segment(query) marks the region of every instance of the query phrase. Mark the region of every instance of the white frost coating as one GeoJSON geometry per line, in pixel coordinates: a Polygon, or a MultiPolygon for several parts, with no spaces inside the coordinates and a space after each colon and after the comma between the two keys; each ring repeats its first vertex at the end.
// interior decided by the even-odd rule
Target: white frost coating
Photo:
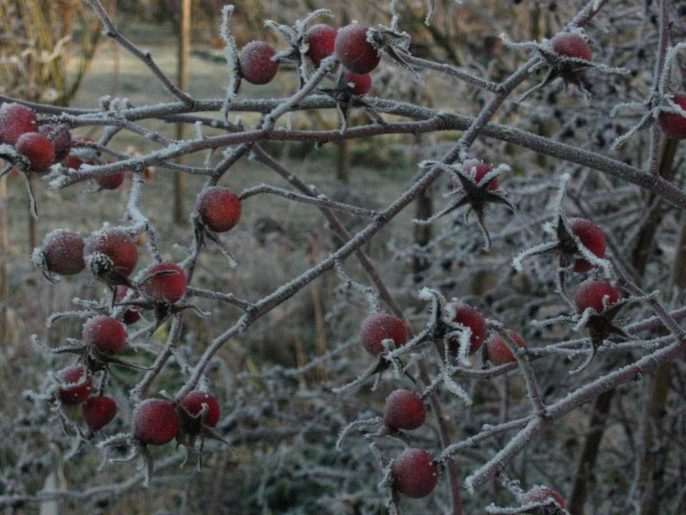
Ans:
{"type": "Polygon", "coordinates": [[[523,260],[534,255],[539,254],[553,249],[559,244],[556,242],[544,242],[529,248],[522,251],[516,256],[512,260],[512,265],[517,272],[521,273],[523,270],[523,260]]]}

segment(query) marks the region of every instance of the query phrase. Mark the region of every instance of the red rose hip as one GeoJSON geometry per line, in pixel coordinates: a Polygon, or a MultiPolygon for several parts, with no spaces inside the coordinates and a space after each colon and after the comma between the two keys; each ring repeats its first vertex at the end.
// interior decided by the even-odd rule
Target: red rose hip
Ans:
{"type": "Polygon", "coordinates": [[[546,506],[552,506],[556,503],[558,507],[563,509],[566,507],[564,499],[560,493],[550,488],[543,486],[539,486],[533,488],[524,494],[521,499],[521,504],[525,505],[532,503],[545,503],[546,506]]]}
{"type": "Polygon", "coordinates": [[[115,190],[119,188],[123,183],[125,178],[125,173],[124,169],[109,175],[100,175],[95,179],[97,183],[102,189],[109,190],[115,190]]]}
{"type": "MultiPolygon", "coordinates": [[[[486,175],[492,171],[492,167],[488,164],[471,158],[463,163],[463,169],[466,174],[471,177],[476,185],[481,187],[481,181],[486,175]]],[[[498,177],[494,177],[490,182],[487,189],[490,191],[496,190],[499,186],[498,177]]],[[[458,180],[457,184],[459,184],[458,180]]]]}
{"type": "Polygon", "coordinates": [[[100,352],[108,354],[116,354],[121,352],[125,349],[127,335],[125,326],[120,322],[113,318],[105,316],[96,316],[86,321],[82,329],[82,338],[86,344],[95,346],[100,352]]]}
{"type": "Polygon", "coordinates": [[[421,498],[430,494],[434,489],[438,481],[438,470],[436,465],[433,461],[431,454],[423,450],[410,448],[404,451],[394,460],[391,466],[391,474],[393,482],[393,487],[399,492],[413,498],[421,498]]]}
{"type": "Polygon", "coordinates": [[[157,445],[163,445],[173,440],[176,436],[179,430],[179,418],[173,405],[168,401],[161,399],[147,399],[139,404],[135,409],[133,415],[134,437],[144,444],[157,445]]]}
{"type": "Polygon", "coordinates": [[[17,140],[15,146],[17,152],[27,158],[30,163],[31,170],[37,173],[42,174],[48,172],[50,167],[54,164],[56,160],[55,149],[53,144],[49,139],[37,132],[30,132],[21,135],[17,140]]]}
{"type": "Polygon", "coordinates": [[[92,431],[97,431],[113,420],[117,412],[117,404],[112,398],[105,396],[94,396],[87,399],[82,407],[82,411],[85,422],[92,431]]]}
{"type": "Polygon", "coordinates": [[[315,67],[319,67],[322,60],[333,54],[335,46],[335,41],[337,33],[337,29],[326,24],[316,24],[309,29],[306,34],[306,41],[308,45],[308,49],[305,55],[309,57],[315,67]]]}
{"type": "Polygon", "coordinates": [[[20,136],[26,133],[36,132],[37,128],[37,124],[35,112],[28,107],[17,103],[6,103],[0,106],[0,143],[5,143],[11,145],[15,145],[20,136]]]}
{"type": "Polygon", "coordinates": [[[351,94],[356,96],[365,95],[371,90],[372,82],[372,77],[368,74],[358,74],[345,70],[343,76],[343,82],[349,90],[351,94]]]}
{"type": "MultiPolygon", "coordinates": [[[[481,346],[485,340],[487,332],[487,326],[485,318],[478,310],[471,306],[459,304],[455,309],[455,313],[453,321],[464,326],[468,327],[471,331],[469,353],[471,354],[477,351],[481,346]]],[[[452,338],[449,343],[451,352],[457,353],[458,349],[459,343],[457,338],[452,338]]]]}
{"type": "Polygon", "coordinates": [[[138,256],[138,251],[132,239],[123,231],[112,229],[113,230],[104,229],[94,233],[85,241],[84,252],[86,257],[91,256],[96,253],[100,253],[108,257],[112,262],[116,271],[127,277],[131,274],[137,264],[138,256]]]}
{"type": "Polygon", "coordinates": [[[57,376],[62,385],[58,391],[58,395],[62,403],[66,405],[76,405],[81,403],[89,397],[92,387],[92,382],[90,378],[84,379],[87,376],[85,370],[79,366],[71,366],[65,368],[58,372],[57,376]]]}
{"type": "Polygon", "coordinates": [[[551,39],[552,50],[559,55],[572,58],[582,59],[590,62],[592,55],[592,50],[584,37],[576,33],[564,32],[556,35],[551,39]]]}
{"type": "Polygon", "coordinates": [[[271,59],[276,55],[276,50],[270,45],[262,41],[252,41],[243,48],[240,58],[240,71],[243,78],[250,83],[257,85],[267,84],[274,78],[278,71],[279,64],[271,59]]]}
{"type": "Polygon", "coordinates": [[[371,355],[379,355],[384,349],[382,342],[387,339],[393,340],[395,347],[400,347],[406,343],[408,339],[408,330],[404,322],[400,319],[394,316],[386,314],[378,314],[370,317],[363,321],[360,332],[361,339],[364,346],[371,355]]]}
{"type": "Polygon", "coordinates": [[[426,416],[426,410],[421,398],[411,391],[403,389],[399,389],[394,391],[387,397],[384,412],[384,422],[389,428],[411,430],[419,428],[424,423],[426,416]]]}
{"type": "Polygon", "coordinates": [[[241,213],[241,202],[237,195],[230,189],[216,186],[207,189],[199,195],[197,203],[197,210],[204,225],[213,231],[219,233],[229,231],[239,222],[241,213]]]}
{"type": "MultiPolygon", "coordinates": [[[[668,138],[675,139],[682,139],[686,138],[686,116],[678,113],[663,111],[658,116],[658,122],[661,129],[668,138]]],[[[673,95],[672,100],[674,104],[678,105],[681,109],[686,110],[686,92],[678,92],[673,95]]]]}
{"type": "MultiPolygon", "coordinates": [[[[605,254],[607,241],[602,229],[597,225],[587,219],[579,218],[573,218],[568,221],[570,230],[576,235],[584,246],[599,258],[603,258],[605,254]]],[[[586,259],[581,258],[574,261],[574,271],[579,272],[585,272],[592,269],[594,265],[586,259]]]]}
{"type": "Polygon", "coordinates": [[[202,422],[208,426],[213,427],[218,423],[220,416],[220,407],[218,402],[215,397],[208,393],[199,391],[192,391],[181,400],[180,404],[191,416],[195,417],[201,412],[203,405],[207,405],[207,409],[203,417],[202,422]]]}
{"type": "Polygon", "coordinates": [[[371,43],[367,41],[367,34],[368,28],[357,24],[352,24],[339,29],[335,41],[335,53],[345,68],[352,72],[359,74],[364,74],[373,71],[379,63],[380,57],[377,51],[371,43]]]}
{"type": "Polygon", "coordinates": [[[148,268],[145,274],[145,277],[140,286],[143,293],[154,301],[163,302],[174,303],[181,299],[186,290],[186,277],[184,272],[177,264],[166,262],[162,262],[154,265],[148,268]]]}
{"type": "Polygon", "coordinates": [[[47,234],[44,239],[41,250],[45,264],[49,271],[61,275],[71,275],[76,274],[83,270],[85,266],[83,255],[84,242],[81,237],[77,232],[61,229],[57,229],[47,234]]]}
{"type": "MultiPolygon", "coordinates": [[[[130,307],[124,311],[122,317],[121,317],[125,325],[131,325],[139,321],[141,317],[139,312],[136,308],[130,307]]],[[[118,302],[122,302],[126,297],[129,291],[129,288],[119,286],[117,290],[116,298],[118,302]]],[[[134,298],[138,297],[134,294],[134,298]]]]}
{"type": "MultiPolygon", "coordinates": [[[[489,360],[496,366],[514,362],[516,361],[516,359],[510,348],[503,338],[497,334],[493,334],[487,343],[487,355],[489,360]]],[[[514,331],[507,331],[510,337],[516,344],[518,348],[526,348],[526,342],[520,334],[514,331]]]]}
{"type": "Polygon", "coordinates": [[[50,140],[53,144],[55,151],[55,161],[62,161],[68,156],[71,146],[71,133],[65,126],[57,124],[40,125],[38,132],[50,140]]]}
{"type": "Polygon", "coordinates": [[[586,309],[591,308],[600,314],[620,301],[621,296],[620,292],[613,287],[610,283],[605,281],[587,280],[580,285],[575,295],[574,299],[578,313],[583,313],[586,309]]]}

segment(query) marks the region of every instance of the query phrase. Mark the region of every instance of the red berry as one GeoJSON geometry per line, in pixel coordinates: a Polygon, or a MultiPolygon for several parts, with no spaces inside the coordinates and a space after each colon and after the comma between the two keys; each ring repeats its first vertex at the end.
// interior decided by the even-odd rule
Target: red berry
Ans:
{"type": "Polygon", "coordinates": [[[204,404],[207,404],[207,409],[203,417],[203,423],[213,428],[218,423],[220,416],[220,407],[218,402],[215,397],[205,392],[197,391],[192,391],[181,400],[180,405],[192,416],[197,416],[201,411],[204,404]]]}
{"type": "MultiPolygon", "coordinates": [[[[467,327],[471,330],[469,354],[471,354],[477,351],[481,346],[486,338],[487,330],[486,320],[482,314],[475,308],[467,305],[458,305],[455,310],[454,322],[458,323],[467,327]]],[[[449,341],[450,349],[453,353],[457,353],[459,342],[457,338],[453,338],[449,341]]]]}
{"type": "Polygon", "coordinates": [[[620,300],[621,294],[609,282],[603,281],[587,280],[580,285],[576,293],[574,298],[578,313],[583,313],[586,309],[590,308],[594,309],[597,313],[602,313],[606,308],[610,308],[620,300]]]}
{"type": "Polygon", "coordinates": [[[337,29],[325,24],[316,24],[308,30],[305,38],[308,45],[308,49],[306,54],[311,60],[314,66],[318,67],[323,59],[333,54],[335,45],[335,41],[337,33],[337,29]]]}
{"type": "MultiPolygon", "coordinates": [[[[570,229],[580,240],[583,245],[595,255],[600,258],[604,257],[606,248],[606,238],[601,228],[589,220],[581,218],[573,218],[568,221],[570,229]]],[[[595,266],[585,259],[577,259],[574,264],[574,270],[577,272],[585,272],[590,270],[595,266]]]]}
{"type": "Polygon", "coordinates": [[[97,184],[103,189],[108,190],[115,190],[120,187],[123,183],[126,175],[124,170],[121,170],[109,175],[97,175],[96,180],[97,184]]]}
{"type": "Polygon", "coordinates": [[[359,74],[363,74],[368,73],[375,69],[380,61],[380,57],[377,51],[371,43],[367,41],[367,34],[368,28],[357,24],[350,24],[338,30],[335,41],[335,52],[344,67],[353,72],[359,74]]]}
{"type": "Polygon", "coordinates": [[[79,404],[84,401],[89,397],[92,387],[92,382],[90,378],[84,380],[86,372],[81,366],[71,366],[61,370],[57,375],[58,378],[62,384],[58,392],[59,397],[62,403],[66,405],[74,405],[79,404]]]}
{"type": "Polygon", "coordinates": [[[240,69],[242,77],[249,82],[256,85],[262,85],[268,83],[274,78],[278,71],[279,64],[272,60],[277,51],[270,45],[262,41],[252,41],[243,48],[240,58],[240,69]]]}
{"type": "MultiPolygon", "coordinates": [[[[135,308],[132,307],[123,312],[122,318],[123,322],[127,325],[135,324],[141,317],[139,311],[135,308]]],[[[129,288],[119,286],[117,290],[116,298],[118,302],[122,302],[129,292],[129,288]]],[[[134,294],[134,298],[138,297],[134,294]]]]}
{"type": "Polygon", "coordinates": [[[403,389],[399,389],[394,391],[387,397],[384,412],[384,422],[389,428],[411,430],[418,428],[424,423],[426,416],[426,411],[422,399],[414,393],[408,390],[403,389]]]}
{"type": "Polygon", "coordinates": [[[79,169],[83,163],[83,161],[79,158],[75,156],[70,154],[62,161],[62,165],[68,168],[79,169]]]}
{"type": "Polygon", "coordinates": [[[31,170],[37,173],[46,173],[55,162],[56,158],[54,145],[49,139],[37,132],[29,132],[21,135],[17,140],[15,144],[16,151],[26,157],[30,161],[31,170]]]}
{"type": "MultiPolygon", "coordinates": [[[[661,129],[668,138],[675,139],[682,139],[686,138],[686,116],[677,113],[662,111],[658,117],[658,122],[661,129]]],[[[672,98],[673,102],[678,105],[681,109],[686,110],[686,92],[680,92],[674,94],[672,98]]]]}
{"type": "MultiPolygon", "coordinates": [[[[496,366],[514,362],[517,360],[511,351],[508,345],[502,337],[497,334],[493,334],[489,339],[487,343],[487,351],[488,359],[496,366]]],[[[514,331],[507,331],[510,337],[516,344],[518,348],[526,348],[526,342],[520,334],[514,331]]]]}
{"type": "Polygon", "coordinates": [[[57,229],[47,234],[43,240],[42,251],[45,263],[49,271],[61,275],[71,275],[76,274],[83,270],[85,266],[83,256],[84,243],[81,237],[77,232],[61,229],[57,229]]]}
{"type": "Polygon", "coordinates": [[[165,262],[156,264],[148,268],[145,274],[145,278],[141,284],[141,291],[153,300],[167,302],[172,304],[180,300],[186,290],[186,277],[184,271],[177,265],[173,263],[165,262]]]}
{"type": "Polygon", "coordinates": [[[197,201],[197,210],[203,223],[211,230],[215,232],[225,232],[230,230],[240,221],[241,209],[240,199],[231,189],[215,186],[207,189],[200,194],[197,201]]]}
{"type": "Polygon", "coordinates": [[[95,346],[100,352],[108,354],[116,354],[122,352],[126,344],[127,335],[125,326],[120,322],[113,318],[105,316],[96,316],[86,321],[82,329],[82,338],[86,344],[95,346]]]}
{"type": "Polygon", "coordinates": [[[85,242],[84,251],[86,257],[98,253],[104,254],[111,260],[116,270],[121,274],[128,277],[136,266],[138,258],[138,251],[133,241],[124,231],[112,229],[103,229],[92,234],[85,242]]]}
{"type": "Polygon", "coordinates": [[[28,107],[17,103],[7,103],[0,106],[0,143],[5,143],[13,146],[22,134],[36,132],[37,128],[36,116],[34,111],[28,107]]]}
{"type": "Polygon", "coordinates": [[[403,451],[393,462],[391,468],[391,473],[393,480],[393,487],[398,491],[410,497],[417,498],[425,497],[431,493],[435,487],[438,481],[438,470],[430,453],[423,450],[410,448],[403,451]]]}
{"type": "Polygon", "coordinates": [[[105,396],[94,396],[87,399],[82,408],[84,419],[89,428],[93,431],[97,431],[109,423],[115,416],[117,412],[117,404],[112,398],[105,396]]]}
{"type": "MultiPolygon", "coordinates": [[[[481,185],[480,183],[485,176],[492,171],[492,167],[486,163],[473,159],[463,162],[463,170],[468,176],[472,177],[476,185],[481,185]]],[[[496,190],[499,186],[498,177],[495,177],[489,184],[487,189],[490,191],[496,190]]]]}
{"type": "Polygon", "coordinates": [[[134,435],[142,444],[161,445],[166,444],[175,438],[179,429],[179,418],[173,405],[168,401],[161,399],[147,399],[139,404],[135,409],[133,415],[134,435]]]}
{"type": "Polygon", "coordinates": [[[592,50],[583,36],[577,33],[562,32],[556,35],[551,39],[552,50],[559,55],[574,58],[590,61],[592,56],[592,50]]]}
{"type": "Polygon", "coordinates": [[[350,90],[351,95],[365,95],[370,91],[372,84],[372,77],[368,74],[358,74],[345,70],[343,76],[343,81],[350,90]]]}
{"type": "Polygon", "coordinates": [[[408,339],[408,330],[404,322],[400,319],[394,316],[386,314],[378,314],[370,317],[362,322],[360,335],[363,344],[367,351],[373,355],[379,355],[384,349],[382,341],[386,339],[390,339],[394,341],[396,347],[400,347],[406,343],[408,339]]]}
{"type": "Polygon", "coordinates": [[[68,156],[71,146],[72,140],[70,131],[65,126],[57,124],[48,124],[44,125],[41,125],[38,132],[50,140],[53,144],[55,151],[56,161],[62,161],[68,156]]]}
{"type": "Polygon", "coordinates": [[[539,486],[533,488],[524,494],[521,500],[521,504],[536,503],[542,503],[548,501],[551,506],[553,501],[562,509],[566,508],[564,499],[560,493],[550,488],[543,486],[539,486]]]}

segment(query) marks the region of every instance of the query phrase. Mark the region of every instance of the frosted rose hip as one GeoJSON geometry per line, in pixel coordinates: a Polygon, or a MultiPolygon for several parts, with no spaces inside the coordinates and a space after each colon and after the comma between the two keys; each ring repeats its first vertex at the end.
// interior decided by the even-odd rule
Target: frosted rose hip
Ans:
{"type": "Polygon", "coordinates": [[[261,41],[252,41],[243,48],[240,58],[240,69],[242,77],[247,81],[256,85],[262,85],[268,83],[274,78],[278,71],[278,63],[272,60],[277,51],[270,45],[261,41]]]}
{"type": "Polygon", "coordinates": [[[57,124],[40,125],[38,132],[50,140],[53,144],[55,152],[55,160],[58,162],[63,160],[67,157],[70,150],[72,140],[70,131],[65,126],[57,124]]]}
{"type": "Polygon", "coordinates": [[[35,112],[28,107],[17,103],[6,103],[0,106],[0,143],[5,143],[10,145],[14,145],[20,136],[26,133],[37,132],[37,124],[35,112]]]}
{"type": "Polygon", "coordinates": [[[394,391],[387,397],[384,412],[384,422],[390,428],[410,430],[416,429],[424,423],[426,416],[426,410],[420,397],[408,390],[403,389],[399,389],[394,391]]]}
{"type": "Polygon", "coordinates": [[[582,59],[590,62],[592,55],[592,50],[583,36],[575,33],[564,32],[556,35],[551,39],[551,44],[554,52],[560,55],[568,57],[582,59]]]}
{"type": "Polygon", "coordinates": [[[370,317],[362,322],[360,334],[363,345],[372,355],[379,355],[384,349],[382,342],[386,339],[391,339],[395,343],[395,347],[399,347],[405,344],[408,339],[408,332],[407,328],[402,320],[394,316],[386,314],[378,314],[370,317]]]}
{"type": "Polygon", "coordinates": [[[100,352],[108,354],[114,354],[122,352],[126,345],[127,334],[125,326],[120,322],[113,318],[105,316],[96,316],[86,321],[82,330],[82,337],[85,343],[95,346],[100,352]]]}
{"type": "Polygon", "coordinates": [[[107,190],[115,190],[119,188],[123,183],[125,178],[125,171],[121,170],[113,174],[107,175],[99,175],[96,179],[96,181],[101,188],[107,190]]]}
{"type": "MultiPolygon", "coordinates": [[[[686,116],[675,112],[661,111],[658,117],[658,122],[661,129],[668,138],[675,139],[686,139],[686,116]]],[[[680,92],[673,95],[672,101],[680,107],[681,109],[686,110],[686,92],[680,92]]]]}
{"type": "Polygon", "coordinates": [[[550,488],[543,486],[538,487],[534,487],[523,495],[521,501],[522,504],[533,503],[541,503],[546,502],[550,504],[556,503],[562,509],[566,508],[564,499],[560,493],[550,488]]]}
{"type": "MultiPolygon", "coordinates": [[[[123,322],[127,325],[135,324],[141,317],[139,310],[133,307],[130,307],[124,311],[122,317],[123,322]]],[[[121,303],[126,297],[130,289],[121,286],[117,288],[116,300],[121,303]]],[[[131,300],[135,299],[138,295],[134,295],[131,300]]]]}
{"type": "Polygon", "coordinates": [[[85,422],[92,431],[97,431],[113,420],[117,412],[117,404],[112,398],[105,396],[94,396],[87,399],[82,407],[82,411],[85,422]]]}
{"type": "Polygon", "coordinates": [[[156,264],[148,268],[144,275],[144,279],[140,286],[142,292],[153,300],[167,302],[173,304],[182,298],[186,290],[186,277],[184,272],[177,264],[165,262],[156,264]]]}
{"type": "Polygon", "coordinates": [[[412,498],[421,498],[430,494],[434,489],[438,481],[438,470],[436,465],[433,461],[431,454],[426,451],[418,449],[405,449],[393,462],[391,468],[391,474],[393,482],[393,487],[398,491],[412,498]]]}
{"type": "Polygon", "coordinates": [[[173,405],[168,401],[161,399],[147,399],[139,404],[135,409],[133,415],[134,436],[143,444],[158,445],[163,445],[173,440],[176,436],[179,430],[179,418],[173,405]]]}
{"type": "Polygon", "coordinates": [[[181,400],[180,405],[192,416],[197,416],[201,411],[204,404],[207,404],[207,410],[203,417],[203,421],[207,426],[214,427],[218,423],[220,416],[220,406],[216,399],[209,393],[198,391],[192,391],[181,400]]]}
{"type": "Polygon", "coordinates": [[[203,223],[211,230],[215,232],[225,232],[230,230],[239,222],[241,214],[241,202],[237,195],[230,189],[216,186],[207,189],[199,195],[197,203],[197,210],[203,223]]]}
{"type": "Polygon", "coordinates": [[[86,372],[81,366],[71,366],[65,368],[58,372],[57,377],[63,385],[58,389],[58,395],[62,403],[66,405],[74,405],[79,404],[89,397],[92,387],[92,382],[90,378],[84,380],[86,372]]]}
{"type": "MultiPolygon", "coordinates": [[[[571,218],[568,222],[570,229],[580,240],[582,244],[596,256],[600,258],[604,257],[606,249],[606,238],[601,228],[589,220],[581,218],[571,218]]],[[[574,261],[574,270],[577,272],[585,272],[592,269],[594,265],[586,259],[581,258],[574,261]]]]}
{"type": "MultiPolygon", "coordinates": [[[[496,366],[505,364],[515,362],[516,358],[510,349],[507,342],[498,334],[493,334],[487,343],[487,351],[488,359],[496,366]]],[[[514,331],[509,331],[510,338],[516,343],[517,347],[522,348],[526,348],[526,342],[520,334],[514,331]]]]}
{"type": "Polygon", "coordinates": [[[373,71],[379,63],[380,57],[373,45],[367,41],[367,34],[368,28],[357,24],[352,24],[339,29],[335,41],[335,52],[344,67],[350,71],[359,74],[364,74],[373,71]]]}
{"type": "MultiPolygon", "coordinates": [[[[476,185],[481,186],[481,181],[486,175],[492,171],[492,167],[488,164],[474,159],[464,161],[463,166],[464,171],[468,176],[472,177],[476,185]]],[[[492,191],[496,190],[499,186],[499,181],[497,176],[489,184],[487,190],[492,191]]]]}
{"type": "Polygon", "coordinates": [[[50,167],[55,163],[56,159],[55,151],[53,143],[47,138],[39,133],[32,132],[23,134],[17,139],[15,146],[16,151],[27,158],[30,163],[30,167],[32,171],[40,174],[48,172],[50,167]]]}
{"type": "Polygon", "coordinates": [[[583,313],[586,309],[590,308],[594,309],[597,313],[601,313],[615,304],[620,300],[621,294],[609,282],[603,281],[587,280],[580,285],[574,298],[578,313],[583,313]]]}
{"type": "Polygon", "coordinates": [[[350,90],[350,93],[357,96],[366,95],[370,91],[372,84],[372,77],[368,74],[357,74],[346,70],[343,75],[343,81],[350,90]]]}
{"type": "MultiPolygon", "coordinates": [[[[482,314],[474,307],[460,304],[456,306],[453,321],[464,326],[468,327],[471,331],[469,353],[471,354],[477,351],[481,346],[485,340],[487,332],[487,326],[486,321],[482,314]]],[[[457,353],[459,345],[458,338],[451,338],[449,342],[451,352],[457,353]]]]}
{"type": "Polygon", "coordinates": [[[84,243],[80,235],[76,232],[63,229],[58,229],[49,233],[45,236],[41,250],[47,267],[49,271],[61,275],[71,275],[76,274],[83,270],[85,266],[83,255],[84,243]]]}
{"type": "Polygon", "coordinates": [[[306,34],[306,40],[308,47],[306,54],[311,60],[314,66],[318,67],[323,59],[333,54],[335,45],[335,40],[337,33],[337,29],[325,24],[316,24],[309,29],[306,34]]]}
{"type": "Polygon", "coordinates": [[[138,251],[132,239],[123,231],[113,229],[111,230],[100,230],[93,234],[86,240],[84,248],[84,255],[87,257],[96,253],[101,253],[108,257],[112,262],[116,270],[121,274],[127,277],[131,274],[136,265],[138,258],[138,251]]]}

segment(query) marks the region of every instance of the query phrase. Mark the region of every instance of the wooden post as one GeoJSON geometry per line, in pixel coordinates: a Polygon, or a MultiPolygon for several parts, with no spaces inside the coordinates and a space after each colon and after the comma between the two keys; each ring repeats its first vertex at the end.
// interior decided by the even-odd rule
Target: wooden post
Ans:
{"type": "MultiPolygon", "coordinates": [[[[178,43],[177,78],[178,86],[182,91],[188,90],[188,66],[190,55],[191,6],[191,0],[181,0],[181,10],[178,31],[179,34],[178,43]]],[[[182,224],[186,222],[184,204],[184,196],[186,188],[185,174],[177,172],[174,176],[174,195],[173,218],[174,223],[178,224],[182,224]]],[[[176,140],[182,140],[185,136],[185,124],[181,123],[176,123],[176,140]]],[[[182,162],[182,158],[178,158],[177,162],[182,162]]]]}
{"type": "Polygon", "coordinates": [[[7,214],[7,194],[6,185],[7,177],[3,177],[0,181],[0,341],[7,342],[9,337],[9,315],[8,311],[9,295],[9,276],[8,269],[9,253],[10,249],[9,242],[7,214]]]}

